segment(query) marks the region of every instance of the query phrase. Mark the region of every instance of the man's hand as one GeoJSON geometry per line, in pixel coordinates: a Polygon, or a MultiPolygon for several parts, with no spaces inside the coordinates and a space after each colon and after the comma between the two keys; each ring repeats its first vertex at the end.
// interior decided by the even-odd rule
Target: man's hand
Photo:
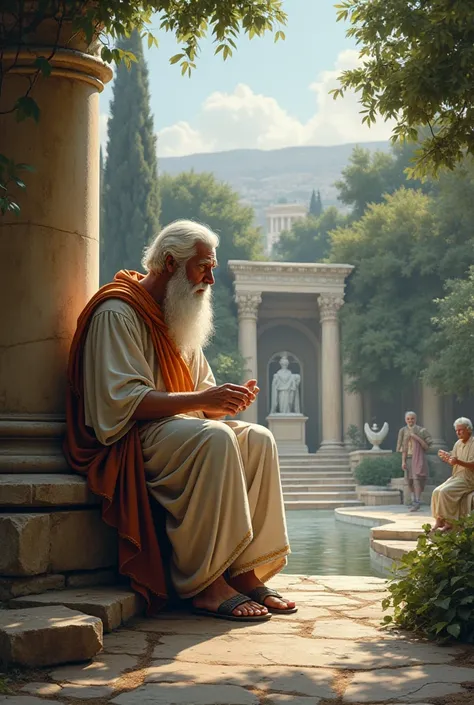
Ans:
{"type": "Polygon", "coordinates": [[[457,462],[456,458],[452,457],[447,451],[443,450],[439,450],[438,453],[438,457],[444,462],[452,466],[454,466],[457,462]]]}
{"type": "Polygon", "coordinates": [[[407,472],[407,466],[406,462],[403,462],[401,467],[403,471],[407,472]]]}
{"type": "Polygon", "coordinates": [[[201,401],[201,409],[206,415],[213,416],[234,416],[247,408],[256,399],[256,394],[252,389],[245,385],[238,385],[227,383],[206,390],[200,393],[201,401]]]}
{"type": "Polygon", "coordinates": [[[256,379],[252,379],[245,382],[243,386],[247,388],[254,396],[253,397],[247,404],[245,408],[248,408],[253,401],[255,401],[256,397],[260,390],[258,386],[257,385],[257,381],[256,379]]]}

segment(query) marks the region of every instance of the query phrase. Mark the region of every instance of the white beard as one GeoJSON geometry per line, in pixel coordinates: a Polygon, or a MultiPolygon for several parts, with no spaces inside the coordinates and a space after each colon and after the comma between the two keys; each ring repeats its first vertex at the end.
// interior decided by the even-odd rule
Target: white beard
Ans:
{"type": "Polygon", "coordinates": [[[209,284],[202,283],[194,286],[188,280],[184,266],[180,266],[170,280],[167,286],[163,307],[164,317],[172,338],[184,358],[189,361],[198,350],[206,345],[214,332],[211,288],[209,284]],[[205,290],[200,294],[195,292],[205,290]]]}

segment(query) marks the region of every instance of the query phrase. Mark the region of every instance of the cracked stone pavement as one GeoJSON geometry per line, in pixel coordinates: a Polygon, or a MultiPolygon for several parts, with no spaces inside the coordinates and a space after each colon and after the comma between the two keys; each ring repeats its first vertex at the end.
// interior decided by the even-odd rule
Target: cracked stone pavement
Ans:
{"type": "Polygon", "coordinates": [[[225,705],[331,705],[376,703],[422,705],[474,705],[474,648],[466,646],[438,646],[420,641],[408,635],[382,629],[379,624],[383,615],[380,604],[385,592],[385,580],[373,577],[279,575],[270,584],[298,601],[300,612],[287,616],[275,616],[269,623],[239,624],[173,612],[149,619],[138,617],[122,628],[104,637],[104,650],[92,662],[32,671],[14,671],[8,674],[8,693],[0,696],[0,705],[48,705],[88,703],[92,705],[225,705]]]}

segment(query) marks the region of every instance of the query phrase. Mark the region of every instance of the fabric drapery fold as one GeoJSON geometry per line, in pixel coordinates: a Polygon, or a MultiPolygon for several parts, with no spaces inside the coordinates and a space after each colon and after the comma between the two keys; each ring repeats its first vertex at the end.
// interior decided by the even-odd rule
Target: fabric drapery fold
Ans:
{"type": "Polygon", "coordinates": [[[187,365],[169,336],[160,307],[140,283],[144,275],[131,271],[123,270],[116,274],[113,282],[102,287],[92,298],[79,316],[76,332],[71,345],[68,365],[66,407],[67,431],[64,443],[64,451],[67,461],[74,470],[86,476],[90,490],[102,498],[102,516],[105,522],[118,531],[119,572],[131,579],[133,589],[145,598],[149,614],[155,612],[164,606],[167,596],[165,574],[146,483],[142,449],[137,424],[133,425],[127,433],[108,447],[98,441],[93,430],[85,424],[83,359],[85,342],[90,321],[96,308],[107,299],[120,299],[133,307],[149,330],[168,393],[193,391],[194,385],[187,365]]]}

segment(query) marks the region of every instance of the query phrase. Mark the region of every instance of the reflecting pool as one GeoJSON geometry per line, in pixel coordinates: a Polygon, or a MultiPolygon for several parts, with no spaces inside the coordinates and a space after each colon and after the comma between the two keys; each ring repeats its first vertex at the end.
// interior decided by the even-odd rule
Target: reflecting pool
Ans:
{"type": "Polygon", "coordinates": [[[369,552],[370,532],[369,528],[336,521],[333,510],[293,510],[286,513],[288,529],[292,553],[288,559],[288,565],[283,572],[296,574],[319,575],[379,575],[371,566],[369,552]]]}

